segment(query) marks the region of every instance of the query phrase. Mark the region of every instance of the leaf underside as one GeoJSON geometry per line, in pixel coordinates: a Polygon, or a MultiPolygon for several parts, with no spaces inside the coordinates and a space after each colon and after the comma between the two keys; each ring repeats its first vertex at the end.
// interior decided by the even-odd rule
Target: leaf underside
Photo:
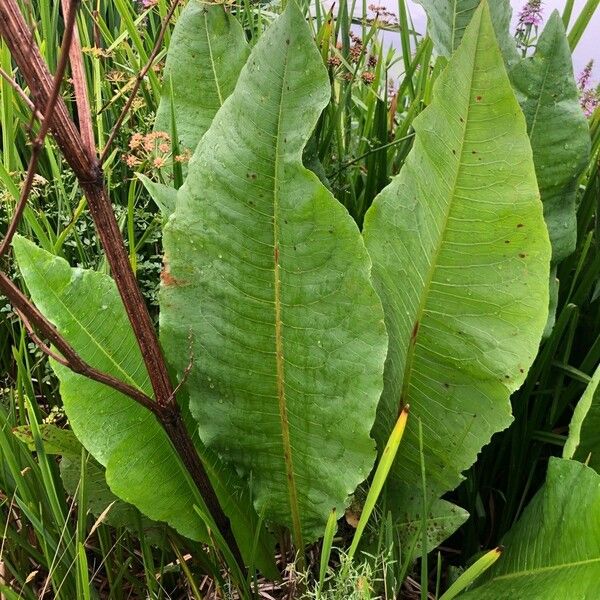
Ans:
{"type": "MultiPolygon", "coordinates": [[[[428,19],[428,32],[432,39],[436,50],[440,55],[450,58],[461,42],[467,27],[481,2],[481,0],[415,0],[425,9],[428,19]]],[[[507,65],[518,61],[518,56],[515,41],[509,34],[512,12],[510,0],[491,0],[488,4],[494,30],[507,65]]]]}
{"type": "Polygon", "coordinates": [[[307,24],[293,1],[260,39],[240,75],[236,89],[224,104],[198,146],[190,164],[188,178],[178,193],[176,209],[164,230],[165,264],[161,294],[161,338],[167,355],[181,373],[188,362],[182,351],[191,335],[194,355],[199,357],[189,376],[190,408],[199,425],[201,438],[250,480],[258,511],[265,510],[267,520],[292,527],[296,543],[321,535],[331,508],[342,510],[357,485],[367,477],[375,459],[374,443],[369,435],[382,385],[382,373],[387,343],[381,305],[369,281],[370,263],[358,231],[349,215],[312,173],[302,166],[302,151],[330,95],[327,74],[307,24]]]}
{"type": "Polygon", "coordinates": [[[600,579],[600,476],[590,468],[573,461],[551,458],[545,484],[528,506],[517,523],[503,540],[505,550],[502,556],[484,577],[484,582],[465,594],[459,596],[460,600],[511,600],[519,598],[531,600],[591,600],[598,597],[598,583],[600,579]]]}
{"type": "Polygon", "coordinates": [[[390,477],[391,501],[401,509],[420,510],[422,496],[418,425],[421,420],[428,496],[436,498],[460,484],[462,471],[469,467],[491,436],[511,423],[509,395],[521,385],[536,353],[547,315],[550,248],[537,188],[532,157],[523,116],[508,81],[486,3],[474,15],[461,44],[435,85],[431,104],[415,121],[415,144],[399,176],[378,196],[366,216],[364,234],[373,263],[373,278],[383,303],[390,343],[385,373],[385,385],[374,432],[382,449],[402,404],[410,404],[411,416],[390,477]]]}

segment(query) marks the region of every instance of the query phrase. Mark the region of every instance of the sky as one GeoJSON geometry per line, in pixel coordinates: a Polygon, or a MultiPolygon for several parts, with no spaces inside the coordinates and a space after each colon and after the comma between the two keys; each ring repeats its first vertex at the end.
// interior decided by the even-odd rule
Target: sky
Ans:
{"type": "MultiPolygon", "coordinates": [[[[593,80],[597,83],[600,79],[600,8],[598,8],[584,35],[578,45],[573,56],[575,77],[579,75],[590,59],[595,59],[595,67],[593,73],[593,80]]],[[[424,31],[426,27],[426,16],[421,6],[417,4],[412,0],[408,0],[411,7],[411,14],[417,31],[424,31]]],[[[566,0],[544,0],[542,4],[544,18],[548,17],[555,8],[562,13],[566,0]]],[[[510,0],[513,7],[513,30],[516,24],[519,12],[525,3],[525,0],[510,0]]],[[[397,12],[397,0],[373,0],[374,4],[385,5],[390,11],[397,12]]],[[[571,26],[585,4],[587,0],[575,0],[571,21],[571,26]]]]}

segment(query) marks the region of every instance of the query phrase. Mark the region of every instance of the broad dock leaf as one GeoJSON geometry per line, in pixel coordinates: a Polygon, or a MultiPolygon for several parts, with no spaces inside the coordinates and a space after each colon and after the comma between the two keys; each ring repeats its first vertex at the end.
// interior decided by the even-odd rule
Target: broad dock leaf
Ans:
{"type": "Polygon", "coordinates": [[[401,172],[375,200],[365,219],[364,237],[373,262],[373,277],[384,306],[390,346],[385,371],[385,386],[374,431],[381,449],[402,406],[410,403],[411,417],[390,478],[399,510],[418,508],[421,485],[418,422],[422,421],[427,486],[431,501],[461,483],[461,472],[469,467],[491,436],[511,422],[509,395],[521,385],[536,354],[547,315],[550,247],[542,212],[525,121],[512,90],[495,37],[486,2],[476,11],[460,46],[434,85],[432,104],[415,120],[415,144],[401,172]]]}
{"type": "MultiPolygon", "coordinates": [[[[428,32],[432,39],[436,50],[441,55],[449,58],[461,43],[467,27],[482,0],[415,0],[425,8],[428,19],[428,32]]],[[[511,21],[512,11],[510,0],[490,0],[489,5],[490,13],[496,36],[507,64],[511,64],[518,60],[518,55],[515,42],[509,31],[511,21]]]]}
{"type": "Polygon", "coordinates": [[[187,382],[191,411],[197,420],[202,440],[235,466],[244,478],[250,479],[258,511],[265,510],[267,520],[292,527],[297,546],[321,535],[333,506],[341,513],[355,487],[368,476],[375,458],[374,442],[369,436],[382,386],[382,373],[387,344],[381,304],[370,283],[370,262],[355,222],[313,174],[302,166],[302,151],[330,94],[327,73],[310,31],[294,0],[289,1],[286,10],[261,37],[240,75],[236,89],[217,114],[190,162],[188,178],[178,192],[176,209],[164,230],[165,263],[161,291],[161,340],[170,361],[182,372],[189,363],[186,350],[191,337],[195,362],[187,382]]]}
{"type": "Polygon", "coordinates": [[[522,60],[510,71],[511,79],[526,119],[536,169],[537,179],[553,251],[553,261],[559,263],[575,250],[577,229],[576,214],[576,195],[578,178],[588,163],[591,145],[588,124],[579,104],[579,94],[573,73],[571,54],[561,17],[556,9],[548,21],[539,39],[534,56],[522,60]]]}
{"type": "MultiPolygon", "coordinates": [[[[166,522],[183,535],[198,541],[209,541],[205,527],[193,509],[194,504],[204,508],[202,500],[170,441],[153,414],[133,400],[111,388],[85,378],[51,360],[52,367],[59,379],[62,400],[72,428],[77,437],[94,458],[105,467],[107,483],[115,495],[136,507],[152,520],[166,522]]],[[[113,279],[102,273],[70,267],[66,261],[43,250],[24,238],[16,236],[13,243],[18,264],[34,303],[57,328],[84,360],[102,371],[113,375],[151,395],[152,391],[142,357],[113,279]]],[[[229,517],[241,551],[247,557],[251,557],[254,540],[254,527],[259,519],[249,505],[249,500],[235,474],[223,466],[211,452],[203,453],[201,444],[197,444],[222,506],[229,517]]],[[[268,570],[268,543],[261,539],[256,564],[268,570]]]]}
{"type": "Polygon", "coordinates": [[[194,150],[199,140],[209,127],[216,113],[233,90],[241,70],[249,54],[249,49],[243,29],[237,19],[225,11],[223,4],[212,4],[191,0],[184,8],[175,26],[168,50],[164,73],[164,84],[153,130],[171,133],[173,110],[178,137],[181,146],[194,150]]]}
{"type": "Polygon", "coordinates": [[[504,552],[492,568],[482,577],[483,582],[458,598],[461,600],[511,600],[516,599],[539,600],[591,600],[598,597],[600,577],[600,476],[591,469],[577,462],[551,457],[545,484],[530,503],[517,523],[503,540],[504,552]]]}

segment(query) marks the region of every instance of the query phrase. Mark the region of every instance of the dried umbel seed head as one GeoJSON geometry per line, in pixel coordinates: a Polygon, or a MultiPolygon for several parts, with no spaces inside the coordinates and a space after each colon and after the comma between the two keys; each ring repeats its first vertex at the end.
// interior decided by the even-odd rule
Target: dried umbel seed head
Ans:
{"type": "Polygon", "coordinates": [[[357,41],[350,49],[349,54],[351,62],[355,63],[359,62],[364,50],[362,44],[357,41]]]}
{"type": "Polygon", "coordinates": [[[371,68],[377,67],[376,66],[378,62],[378,58],[377,55],[373,54],[370,54],[368,58],[368,66],[371,68]]]}
{"type": "Polygon", "coordinates": [[[334,68],[340,66],[341,62],[341,58],[337,55],[333,55],[329,57],[327,62],[330,67],[334,68]]]}
{"type": "MultiPolygon", "coordinates": [[[[170,137],[166,132],[160,131],[157,131],[144,134],[137,132],[133,134],[129,141],[130,154],[126,155],[124,159],[126,164],[131,168],[144,164],[149,165],[153,168],[159,169],[165,166],[167,163],[172,151],[170,137]]],[[[185,162],[183,158],[178,162],[185,162]]],[[[182,152],[181,157],[185,156],[182,152]]]]}
{"type": "Polygon", "coordinates": [[[363,82],[367,85],[368,85],[372,84],[375,78],[375,74],[369,71],[364,71],[361,76],[363,82]]]}
{"type": "Polygon", "coordinates": [[[135,155],[129,154],[125,156],[125,163],[131,168],[133,168],[141,164],[141,160],[137,157],[135,155]]]}

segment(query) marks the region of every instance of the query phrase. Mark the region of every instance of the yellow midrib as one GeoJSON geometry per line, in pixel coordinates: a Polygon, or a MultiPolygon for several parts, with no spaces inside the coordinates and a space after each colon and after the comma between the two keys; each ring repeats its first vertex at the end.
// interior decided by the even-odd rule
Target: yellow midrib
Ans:
{"type": "Polygon", "coordinates": [[[273,222],[274,268],[274,296],[277,391],[285,466],[294,540],[297,549],[301,552],[304,546],[293,463],[285,389],[285,381],[281,305],[281,284],[279,260],[279,223],[278,219],[279,201],[279,173],[280,169],[279,158],[280,151],[283,98],[287,75],[289,45],[286,46],[278,114],[274,168],[273,222]]]}

